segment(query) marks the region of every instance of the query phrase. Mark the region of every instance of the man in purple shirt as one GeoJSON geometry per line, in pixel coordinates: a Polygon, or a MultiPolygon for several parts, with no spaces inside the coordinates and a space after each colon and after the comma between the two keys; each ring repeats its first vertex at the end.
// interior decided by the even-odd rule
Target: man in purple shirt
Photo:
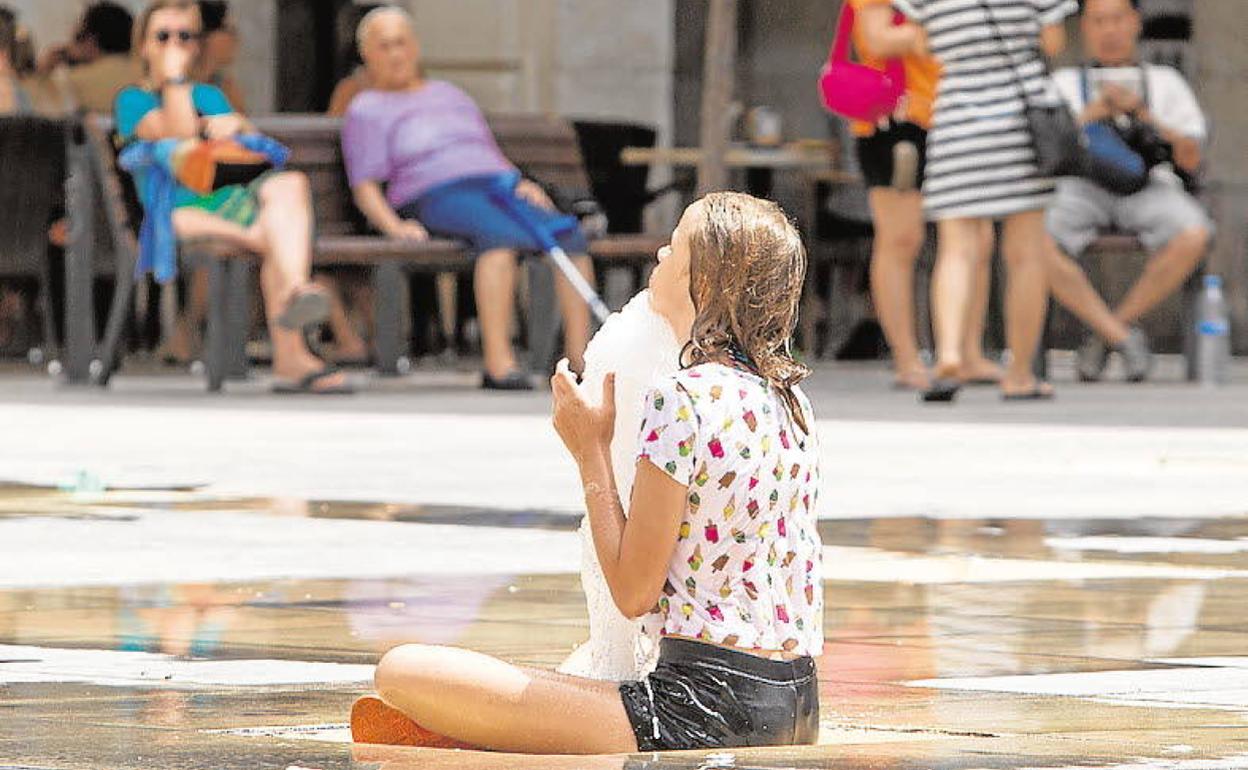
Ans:
{"type": "MultiPolygon", "coordinates": [[[[357,95],[348,108],[342,132],[344,158],[355,201],[370,223],[383,233],[396,238],[424,240],[431,234],[467,240],[477,255],[474,280],[484,359],[483,388],[511,390],[532,389],[531,379],[518,367],[510,342],[510,325],[515,287],[517,252],[538,252],[541,246],[518,218],[551,230],[588,279],[591,275],[587,245],[574,220],[559,213],[540,186],[524,178],[502,154],[478,106],[467,94],[448,82],[424,80],[419,71],[419,47],[410,15],[398,8],[384,7],[367,14],[358,27],[359,45],[373,88],[357,95]]],[[[589,330],[589,311],[566,280],[559,276],[556,286],[564,318],[566,354],[579,372],[589,330]]]]}

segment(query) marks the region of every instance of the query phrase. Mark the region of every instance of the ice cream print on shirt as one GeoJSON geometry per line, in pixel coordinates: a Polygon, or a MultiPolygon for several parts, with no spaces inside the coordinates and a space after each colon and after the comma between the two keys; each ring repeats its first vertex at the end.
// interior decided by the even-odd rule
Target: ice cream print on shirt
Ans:
{"type": "MultiPolygon", "coordinates": [[[[646,398],[638,454],[688,488],[686,511],[679,529],[676,551],[658,605],[642,620],[647,629],[657,626],[661,634],[680,635],[733,646],[819,655],[823,644],[822,615],[821,544],[816,525],[819,478],[817,441],[793,423],[777,395],[763,379],[749,372],[718,364],[704,364],[676,373],[653,388],[646,398]]],[[[808,425],[815,424],[808,403],[798,391],[808,425]]]]}

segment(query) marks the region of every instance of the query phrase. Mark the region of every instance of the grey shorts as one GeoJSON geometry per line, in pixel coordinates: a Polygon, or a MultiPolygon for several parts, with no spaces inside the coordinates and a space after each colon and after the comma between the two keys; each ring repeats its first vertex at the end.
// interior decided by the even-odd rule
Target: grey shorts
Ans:
{"type": "Polygon", "coordinates": [[[1087,180],[1079,178],[1062,178],[1058,183],[1056,195],[1047,212],[1047,229],[1067,255],[1078,257],[1104,230],[1113,229],[1136,235],[1149,252],[1156,252],[1184,231],[1203,227],[1212,235],[1214,227],[1208,215],[1198,202],[1184,190],[1180,181],[1172,173],[1154,172],[1147,187],[1134,195],[1118,196],[1087,180]]]}

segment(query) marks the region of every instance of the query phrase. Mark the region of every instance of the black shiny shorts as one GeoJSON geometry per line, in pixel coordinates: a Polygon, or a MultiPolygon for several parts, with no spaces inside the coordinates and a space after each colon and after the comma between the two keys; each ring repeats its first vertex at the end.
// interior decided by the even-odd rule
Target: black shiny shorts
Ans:
{"type": "Polygon", "coordinates": [[[619,690],[640,751],[648,751],[809,744],[817,742],[819,717],[818,686],[814,660],[808,656],[788,661],[771,660],[728,648],[683,639],[663,638],[660,647],[660,657],[655,671],[642,681],[620,683],[619,690]]]}
{"type": "Polygon", "coordinates": [[[893,185],[894,165],[894,147],[901,142],[910,142],[915,146],[918,156],[917,177],[915,181],[916,189],[921,188],[925,176],[926,160],[927,131],[914,123],[890,123],[888,128],[878,130],[873,135],[856,139],[856,148],[859,164],[867,187],[889,187],[893,185]]]}

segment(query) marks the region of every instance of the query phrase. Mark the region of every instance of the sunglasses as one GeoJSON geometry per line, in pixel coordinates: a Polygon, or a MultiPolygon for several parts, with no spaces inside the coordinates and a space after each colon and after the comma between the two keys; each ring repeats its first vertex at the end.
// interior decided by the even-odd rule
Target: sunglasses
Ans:
{"type": "Polygon", "coordinates": [[[176,39],[180,44],[185,45],[200,38],[199,33],[186,29],[176,30],[160,29],[155,34],[156,41],[161,44],[168,44],[171,40],[176,39]]]}

